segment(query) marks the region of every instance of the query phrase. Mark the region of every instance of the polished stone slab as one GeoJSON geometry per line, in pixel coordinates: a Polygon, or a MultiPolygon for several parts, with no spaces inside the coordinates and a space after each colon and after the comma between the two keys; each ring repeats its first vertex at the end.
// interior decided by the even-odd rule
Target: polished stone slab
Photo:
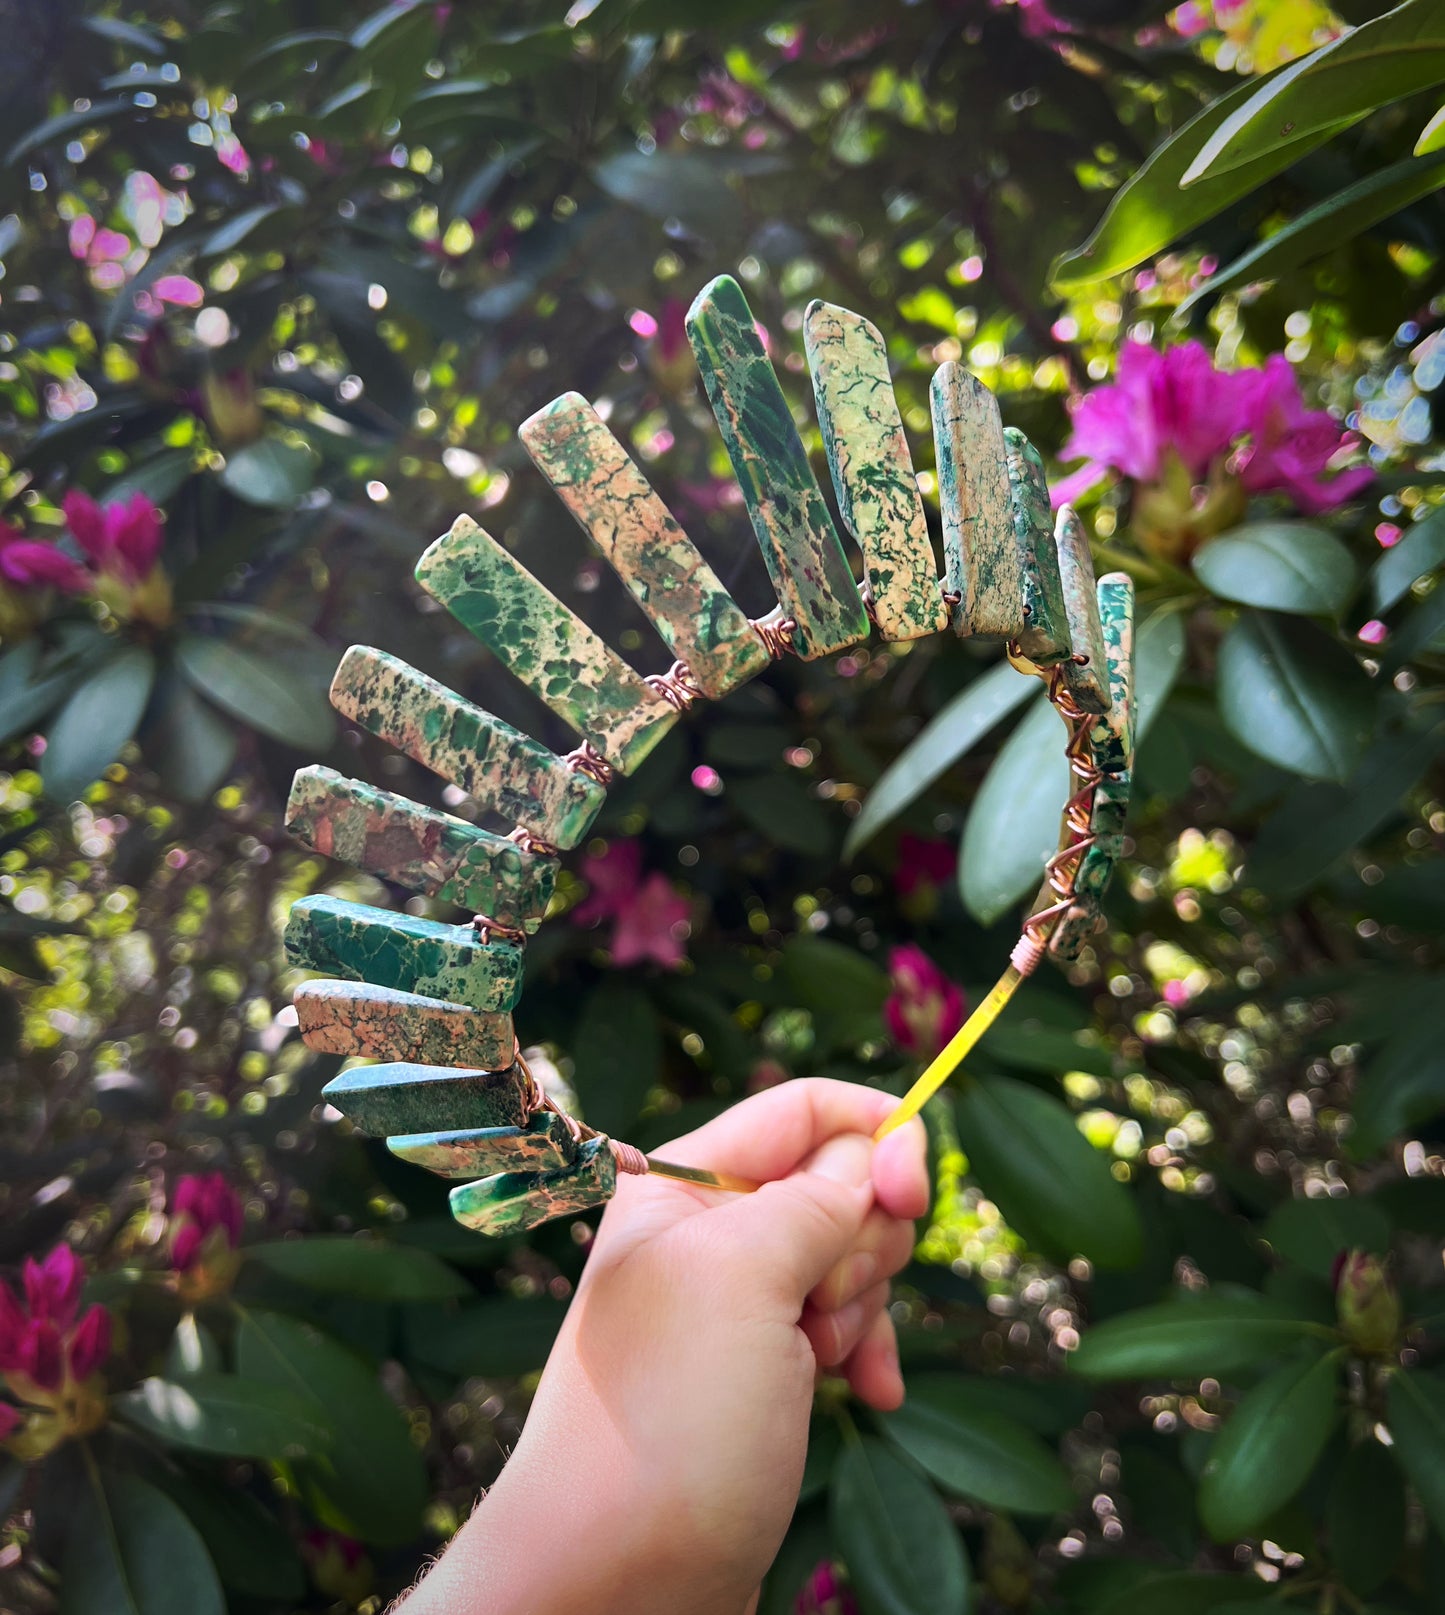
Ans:
{"type": "Polygon", "coordinates": [[[1022,653],[1039,666],[1050,666],[1070,655],[1071,650],[1049,491],[1041,456],[1023,432],[1010,426],[1004,433],[1015,537],[1023,563],[1025,625],[1017,637],[1022,653]]]}
{"type": "Polygon", "coordinates": [[[1131,796],[1135,721],[1134,666],[1134,586],[1128,575],[1115,572],[1098,580],[1097,597],[1103,633],[1110,691],[1110,712],[1095,721],[1090,736],[1096,763],[1105,771],[1095,793],[1090,827],[1098,839],[1085,855],[1077,884],[1080,893],[1097,898],[1105,890],[1123,848],[1124,833],[1131,796]]]}
{"type": "Polygon", "coordinates": [[[708,396],[784,614],[794,622],[793,648],[803,659],[813,659],[865,639],[870,627],[849,563],[742,290],[730,276],[720,276],[703,288],[686,317],[686,327],[708,396]]]}
{"type": "Polygon", "coordinates": [[[1015,535],[1005,436],[996,397],[960,363],[947,361],[935,372],[930,391],[945,565],[945,589],[960,600],[954,614],[954,629],[960,634],[1014,639],[1025,628],[1023,562],[1015,535]]]}
{"type": "Polygon", "coordinates": [[[678,660],[684,661],[696,686],[709,698],[720,699],[762,670],[770,656],[746,616],[592,405],[577,393],[567,393],[525,421],[517,433],[530,456],[633,595],[678,660]]]}
{"type": "Polygon", "coordinates": [[[339,1074],[323,1087],[322,1096],[364,1132],[377,1137],[480,1127],[520,1127],[526,1123],[528,1085],[519,1065],[495,1072],[432,1067],[408,1063],[355,1066],[339,1074]]]}
{"type": "Polygon", "coordinates": [[[568,1166],[575,1158],[578,1145],[563,1116],[542,1111],[524,1127],[506,1126],[415,1133],[388,1137],[387,1148],[399,1158],[444,1177],[471,1179],[498,1173],[550,1173],[568,1166]]]}
{"type": "Polygon", "coordinates": [[[502,925],[535,931],[553,894],[557,860],[524,851],[518,844],[446,814],[318,765],[299,769],[294,778],[284,822],[293,835],[313,850],[423,894],[478,911],[502,925]]]}
{"type": "Polygon", "coordinates": [[[1104,917],[1093,898],[1074,903],[1058,923],[1050,939],[1048,952],[1056,959],[1067,963],[1077,959],[1086,945],[1098,938],[1105,928],[1104,917]]]}
{"type": "Polygon", "coordinates": [[[516,1045],[512,1016],[507,1013],[488,1013],[363,982],[316,980],[303,983],[293,994],[302,1040],[312,1050],[337,1055],[422,1064],[497,1070],[511,1066],[516,1045]]]}
{"type": "Polygon", "coordinates": [[[943,630],[950,617],[936,573],[927,519],[895,395],[885,341],[874,325],[852,311],[815,299],[804,312],[804,339],[828,462],[844,523],[862,547],[874,622],[885,640],[908,640],[943,630]]]}
{"type": "Polygon", "coordinates": [[[591,1209],[608,1201],[616,1188],[616,1166],[606,1138],[595,1138],[580,1145],[576,1163],[560,1172],[549,1174],[507,1172],[452,1189],[449,1198],[454,1218],[468,1228],[497,1238],[520,1233],[550,1219],[591,1209]]]}
{"type": "Polygon", "coordinates": [[[1062,589],[1073,655],[1064,665],[1063,680],[1080,709],[1100,715],[1108,713],[1110,701],[1104,635],[1098,607],[1095,574],[1087,530],[1072,505],[1061,506],[1056,519],[1055,534],[1062,589]]]}
{"type": "Polygon", "coordinates": [[[522,990],[524,952],[519,944],[497,938],[483,943],[471,926],[456,926],[315,894],[296,901],[289,914],[284,935],[285,953],[291,965],[428,997],[439,998],[484,1011],[510,1011],[522,990]]]}
{"type": "Polygon", "coordinates": [[[589,776],[574,770],[550,750],[397,657],[371,647],[353,645],[343,657],[331,687],[331,702],[340,713],[472,796],[478,803],[560,850],[574,848],[586,834],[606,798],[604,789],[589,776]]]}
{"type": "Polygon", "coordinates": [[[426,549],[416,567],[416,579],[566,723],[592,743],[607,761],[624,773],[636,768],[677,720],[677,711],[604,643],[581,619],[546,589],[508,550],[467,516],[458,517],[450,531],[426,549]]]}

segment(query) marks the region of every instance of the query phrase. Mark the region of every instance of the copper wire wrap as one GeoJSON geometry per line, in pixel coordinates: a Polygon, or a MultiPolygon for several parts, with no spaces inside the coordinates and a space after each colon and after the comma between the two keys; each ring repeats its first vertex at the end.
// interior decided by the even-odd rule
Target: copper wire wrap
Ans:
{"type": "Polygon", "coordinates": [[[576,748],[562,759],[565,765],[573,771],[585,774],[605,789],[611,785],[615,777],[615,770],[589,740],[583,739],[576,748]]]}
{"type": "Polygon", "coordinates": [[[539,1111],[559,1116],[576,1145],[603,1136],[620,1172],[633,1175],[646,1175],[651,1169],[646,1155],[634,1146],[601,1134],[565,1111],[541,1088],[524,1057],[519,1042],[514,1044],[513,1063],[522,1075],[522,1103],[525,1126],[539,1111]]]}
{"type": "Polygon", "coordinates": [[[955,611],[961,605],[963,597],[961,590],[942,590],[942,599],[951,611],[955,611]]]}
{"type": "Polygon", "coordinates": [[[683,660],[676,660],[666,675],[646,675],[644,682],[657,694],[665,700],[679,713],[684,713],[704,694],[696,683],[688,663],[683,660]]]}
{"type": "Polygon", "coordinates": [[[526,933],[524,928],[504,924],[489,916],[476,913],[470,922],[484,946],[495,938],[514,943],[525,943],[526,933]]]}
{"type": "Polygon", "coordinates": [[[875,598],[870,579],[865,576],[858,584],[859,595],[870,623],[874,628],[878,628],[878,622],[875,598]]]}
{"type": "Polygon", "coordinates": [[[778,660],[793,649],[793,639],[797,626],[794,620],[783,615],[782,606],[762,618],[750,620],[750,625],[757,634],[772,660],[778,660]]]}
{"type": "Polygon", "coordinates": [[[515,843],[525,852],[542,856],[554,857],[559,855],[560,848],[534,835],[524,827],[518,825],[508,834],[507,839],[515,843]]]}

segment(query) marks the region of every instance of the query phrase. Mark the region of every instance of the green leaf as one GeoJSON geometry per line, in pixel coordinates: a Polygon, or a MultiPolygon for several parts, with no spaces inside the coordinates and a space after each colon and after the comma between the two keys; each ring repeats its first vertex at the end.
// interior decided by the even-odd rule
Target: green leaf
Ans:
{"type": "Polygon", "coordinates": [[[1101,1268],[1124,1268],[1136,1263],[1142,1250],[1142,1233],[1132,1196],[1111,1174],[1108,1159],[1083,1137],[1065,1105],[1039,1089],[1008,1077],[978,1077],[958,1095],[955,1104],[958,1135],[973,1174],[1007,1221],[1035,1250],[1062,1261],[1079,1253],[1101,1268]]]}
{"type": "Polygon", "coordinates": [[[1191,292],[1176,311],[1183,316],[1198,302],[1240,284],[1278,278],[1309,261],[1357,239],[1378,222],[1387,219],[1438,188],[1445,177],[1445,157],[1413,157],[1380,169],[1311,207],[1228,264],[1191,292]]]}
{"type": "Polygon", "coordinates": [[[106,648],[105,641],[96,633],[88,641],[44,655],[38,637],[27,638],[0,656],[0,744],[29,731],[60,703],[84,672],[87,663],[106,648]]]}
{"type": "Polygon", "coordinates": [[[1402,809],[1402,801],[1445,748],[1445,723],[1431,729],[1385,735],[1370,747],[1346,784],[1316,783],[1298,785],[1262,824],[1247,857],[1248,880],[1270,896],[1290,901],[1311,888],[1354,849],[1366,843],[1402,809]]]}
{"type": "Polygon", "coordinates": [[[1382,553],[1371,570],[1369,584],[1373,610],[1377,616],[1382,615],[1402,600],[1416,581],[1428,575],[1445,563],[1445,507],[1409,528],[1396,544],[1382,553]]]}
{"type": "Polygon", "coordinates": [[[1246,609],[1226,634],[1219,648],[1218,698],[1221,714],[1229,731],[1258,756],[1306,777],[1345,781],[1360,757],[1373,720],[1373,696],[1368,678],[1348,650],[1313,623],[1286,616],[1246,609]]]}
{"type": "Polygon", "coordinates": [[[1344,544],[1327,528],[1303,522],[1276,521],[1246,524],[1210,541],[1194,554],[1193,572],[1212,593],[1224,599],[1283,612],[1340,616],[1353,592],[1357,575],[1354,562],[1344,544]]]}
{"type": "Polygon", "coordinates": [[[381,1547],[400,1546],[417,1536],[429,1491],[427,1473],[403,1415],[383,1392],[371,1367],[307,1322],[250,1308],[242,1313],[237,1336],[237,1367],[244,1377],[313,1397],[320,1404],[332,1439],[329,1460],[298,1463],[295,1472],[304,1498],[324,1523],[381,1547]]]}
{"type": "Polygon", "coordinates": [[[117,97],[95,103],[82,110],[71,110],[52,117],[33,127],[9,148],[4,159],[4,166],[11,166],[21,158],[45,146],[68,140],[77,134],[130,115],[137,111],[131,97],[117,97]]]}
{"type": "Polygon", "coordinates": [[[881,1035],[881,1011],[890,989],[887,975],[877,964],[856,949],[821,937],[800,936],[789,939],[783,946],[779,963],[780,975],[799,1005],[811,1012],[820,1040],[827,1047],[850,1046],[881,1035]]]}
{"type": "Polygon", "coordinates": [[[742,225],[742,208],[738,195],[728,183],[728,161],[724,153],[659,150],[647,156],[635,149],[621,151],[594,164],[591,177],[606,194],[659,220],[678,219],[691,233],[711,239],[732,234],[742,225]]]}
{"type": "Polygon", "coordinates": [[[220,639],[192,634],[181,634],[176,649],[176,662],[192,685],[225,712],[267,735],[303,750],[325,750],[334,736],[334,717],[322,691],[298,680],[287,663],[220,639]]]}
{"type": "Polygon", "coordinates": [[[1343,122],[1352,121],[1445,80],[1445,14],[1438,0],[1409,1],[1291,63],[1229,112],[1203,143],[1179,183],[1187,189],[1205,177],[1214,178],[1276,153],[1281,145],[1331,133],[1343,122]]]}
{"type": "Polygon", "coordinates": [[[958,1533],[936,1493],[913,1469],[875,1439],[865,1437],[848,1444],[834,1470],[830,1492],[830,1511],[833,1534],[843,1551],[860,1599],[869,1615],[963,1615],[972,1605],[969,1568],[958,1533]]]}
{"type": "Polygon", "coordinates": [[[1238,1403],[1215,1440],[1201,1476],[1198,1497],[1201,1520],[1216,1541],[1227,1542],[1252,1533],[1295,1495],[1313,1470],[1335,1423],[1340,1363],[1336,1353],[1289,1363],[1253,1387],[1238,1403]]]}
{"type": "Polygon", "coordinates": [[[1090,1608],[1089,1615],[1229,1615],[1237,1604],[1258,1602],[1270,1598],[1273,1588],[1258,1578],[1235,1575],[1188,1572],[1175,1572],[1143,1578],[1090,1608]]]}
{"type": "Polygon", "coordinates": [[[242,249],[255,253],[293,238],[302,220],[299,208],[271,203],[263,203],[232,215],[206,238],[200,249],[203,257],[223,256],[242,249]]]}
{"type": "Polygon", "coordinates": [[[1178,612],[1161,610],[1151,614],[1139,625],[1135,647],[1136,752],[1162,711],[1183,667],[1187,645],[1183,623],[1178,612]]]}
{"type": "Polygon", "coordinates": [[[347,1235],[310,1235],[303,1238],[246,1246],[245,1258],[284,1278],[316,1290],[375,1302],[444,1300],[467,1294],[470,1288],[449,1266],[427,1252],[347,1235]]]}
{"type": "Polygon", "coordinates": [[[193,1313],[188,1312],[179,1320],[167,1349],[165,1364],[165,1378],[173,1380],[204,1373],[220,1373],[223,1368],[223,1357],[219,1346],[211,1332],[197,1320],[193,1313]]]}
{"type": "Polygon", "coordinates": [[[100,1475],[91,1460],[86,1467],[86,1484],[79,1497],[72,1500],[74,1515],[68,1522],[65,1551],[60,1566],[59,1615],[225,1615],[225,1601],[217,1575],[200,1535],[178,1506],[160,1490],[135,1476],[100,1475]]]}
{"type": "Polygon", "coordinates": [[[78,797],[116,758],[135,733],[150,696],[156,673],[154,656],[141,645],[127,645],[84,676],[49,723],[42,768],[47,794],[64,802],[78,797]]]}
{"type": "Polygon", "coordinates": [[[1177,1378],[1224,1377],[1266,1361],[1317,1333],[1319,1327],[1252,1292],[1215,1293],[1169,1301],[1116,1316],[1089,1328],[1069,1360],[1072,1369],[1092,1379],[1177,1378]]]}
{"type": "Polygon", "coordinates": [[[1263,1228],[1263,1237],[1279,1256],[1322,1278],[1330,1279],[1336,1256],[1353,1248],[1384,1255],[1389,1249],[1391,1229],[1388,1217],[1376,1204],[1354,1197],[1320,1197],[1287,1201],[1270,1215],[1263,1228]]]}
{"type": "Polygon", "coordinates": [[[1031,706],[998,753],[974,799],[960,845],[958,881],[964,906],[983,925],[992,925],[1040,880],[1045,862],[1058,846],[1061,813],[1069,792],[1069,769],[1064,753],[1066,733],[1058,715],[1046,701],[1031,706]]]}
{"type": "Polygon", "coordinates": [[[801,780],[789,773],[744,776],[727,783],[726,797],[752,827],[767,836],[772,845],[809,856],[831,857],[835,843],[838,816],[809,792],[801,780]]]}
{"type": "Polygon", "coordinates": [[[1445,1538],[1445,1379],[1418,1372],[1396,1372],[1390,1380],[1387,1402],[1388,1425],[1393,1442],[1391,1453],[1418,1496],[1425,1513],[1435,1531],[1445,1538]]]}
{"type": "Polygon", "coordinates": [[[1277,77],[1282,68],[1266,79],[1251,78],[1208,104],[1180,130],[1152,151],[1143,166],[1114,194],[1101,221],[1084,246],[1062,256],[1050,271],[1053,289],[1061,295],[1136,267],[1274,176],[1349,124],[1343,123],[1313,136],[1283,145],[1227,175],[1205,180],[1182,191],[1179,182],[1209,138],[1261,88],[1277,77]]]}
{"type": "Polygon", "coordinates": [[[1388,1147],[1398,1136],[1445,1111],[1445,1042],[1440,1035],[1437,1004],[1405,1018],[1376,1054],[1369,1056],[1355,1092],[1354,1127],[1347,1143],[1355,1159],[1364,1159],[1388,1147]]]}
{"type": "Polygon", "coordinates": [[[861,812],[851,823],[843,848],[844,859],[850,859],[879,831],[899,815],[1002,720],[1024,702],[1041,694],[1041,687],[1032,679],[1023,678],[1006,662],[1001,662],[970,682],[941,709],[892,762],[869,791],[861,812]]]}
{"type": "Polygon", "coordinates": [[[1440,150],[1445,144],[1445,107],[1440,107],[1422,130],[1413,149],[1415,156],[1422,156],[1440,150]]]}
{"type": "Polygon", "coordinates": [[[457,1308],[421,1307],[408,1309],[404,1323],[408,1355],[440,1371],[462,1377],[515,1378],[542,1368],[565,1318],[568,1303],[547,1297],[523,1300],[509,1298],[490,1298],[457,1308]]]}
{"type": "Polygon", "coordinates": [[[308,448],[273,437],[263,437],[229,455],[220,476],[221,483],[238,498],[248,503],[269,508],[290,509],[311,489],[313,478],[313,455],[308,448]]]}
{"type": "Polygon", "coordinates": [[[1369,1435],[1350,1450],[1336,1476],[1329,1495],[1326,1517],[1330,1558],[1343,1583],[1358,1596],[1369,1596],[1387,1580],[1404,1549],[1406,1524],[1406,1498],[1399,1470],[1385,1446],[1369,1435]]]}
{"type": "Polygon", "coordinates": [[[146,756],[164,783],[182,802],[195,803],[206,801],[222,782],[234,762],[238,742],[235,730],[181,678],[170,678],[159,694],[156,711],[144,737],[146,756]]]}
{"type": "Polygon", "coordinates": [[[307,1583],[305,1572],[292,1541],[275,1516],[247,1491],[202,1476],[193,1465],[183,1470],[160,1471],[154,1481],[180,1508],[199,1532],[223,1586],[239,1595],[294,1609],[302,1604],[307,1583]]]}
{"type": "Polygon", "coordinates": [[[113,1398],[113,1406],[124,1419],[170,1445],[204,1453],[280,1461],[324,1450],[328,1438],[313,1400],[288,1388],[250,1381],[232,1374],[195,1372],[178,1381],[152,1377],[143,1381],[135,1390],[113,1398]]]}
{"type": "Polygon", "coordinates": [[[584,1116],[590,1126],[614,1136],[625,1138],[661,1075],[662,1041],[656,1010],[649,996],[636,986],[615,978],[594,989],[584,1001],[574,1044],[575,1085],[584,1116]]]}
{"type": "Polygon", "coordinates": [[[946,1490],[993,1508],[1028,1514],[1052,1514],[1072,1507],[1076,1500],[1063,1466],[1035,1434],[1002,1413],[983,1411],[969,1394],[956,1395],[956,1376],[949,1373],[911,1376],[904,1406],[879,1418],[884,1433],[946,1490]]]}
{"type": "Polygon", "coordinates": [[[107,503],[128,500],[137,492],[144,493],[154,504],[163,505],[172,499],[192,473],[195,465],[195,454],[191,448],[160,450],[133,463],[125,473],[106,486],[105,497],[107,503]]]}

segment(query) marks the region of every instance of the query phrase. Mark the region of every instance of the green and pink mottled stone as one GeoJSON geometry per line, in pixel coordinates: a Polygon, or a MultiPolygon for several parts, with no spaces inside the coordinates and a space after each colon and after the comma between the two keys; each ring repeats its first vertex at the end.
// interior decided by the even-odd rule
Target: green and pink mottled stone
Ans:
{"type": "Polygon", "coordinates": [[[961,364],[948,360],[934,374],[930,392],[944,548],[946,590],[959,598],[953,624],[959,635],[1014,638],[1025,629],[1023,561],[1015,535],[1004,431],[996,397],[961,364]]]}
{"type": "Polygon", "coordinates": [[[482,942],[473,927],[447,925],[415,916],[351,903],[324,894],[299,899],[290,911],[284,935],[286,957],[292,965],[348,979],[463,1004],[484,1011],[511,1011],[520,996],[523,976],[523,948],[500,938],[482,942]]]}
{"type": "Polygon", "coordinates": [[[471,1179],[497,1173],[551,1173],[569,1166],[575,1158],[579,1146],[562,1115],[545,1111],[535,1115],[525,1127],[506,1126],[415,1133],[388,1137],[387,1148],[397,1157],[443,1177],[471,1179]]]}
{"type": "Polygon", "coordinates": [[[587,775],[572,770],[550,750],[398,658],[372,647],[354,646],[344,655],[331,686],[331,702],[342,714],[467,793],[484,806],[557,848],[571,849],[585,836],[605,799],[604,789],[587,775]]]}
{"type": "Polygon", "coordinates": [[[943,630],[949,618],[937,578],[927,520],[892,384],[886,345],[877,328],[856,313],[822,301],[813,301],[804,314],[805,343],[828,462],[844,523],[862,547],[874,621],[885,640],[908,640],[943,630]]]}
{"type": "Polygon", "coordinates": [[[686,326],[706,390],[784,614],[794,622],[793,648],[803,659],[814,659],[865,639],[870,627],[849,563],[742,290],[730,276],[720,276],[705,286],[689,310],[686,326]]]}
{"type": "Polygon", "coordinates": [[[1006,462],[1011,495],[1014,535],[1022,559],[1025,614],[1025,625],[1017,636],[1023,655],[1040,667],[1056,664],[1071,654],[1070,644],[1050,497],[1043,463],[1036,449],[1021,430],[1005,428],[1006,462]]]}
{"type": "Polygon", "coordinates": [[[1100,715],[1108,713],[1110,701],[1105,643],[1097,599],[1096,581],[1087,530],[1072,506],[1065,504],[1058,512],[1055,535],[1062,588],[1073,654],[1063,667],[1064,684],[1081,710],[1100,715]]]}
{"type": "Polygon", "coordinates": [[[295,837],[325,857],[333,858],[423,894],[476,910],[504,926],[535,931],[552,894],[558,861],[524,851],[518,844],[423,805],[317,765],[296,772],[287,808],[286,825],[295,837]]]}
{"type": "Polygon", "coordinates": [[[530,456],[649,617],[677,659],[686,662],[694,683],[708,698],[719,699],[761,671],[770,657],[746,616],[591,404],[577,393],[564,394],[523,423],[518,433],[530,456]]]}
{"type": "Polygon", "coordinates": [[[573,1165],[554,1173],[507,1172],[454,1188],[449,1196],[453,1217],[468,1228],[499,1238],[520,1233],[553,1218],[575,1214],[605,1203],[616,1190],[616,1166],[606,1138],[593,1138],[580,1145],[573,1165]]]}
{"type": "Polygon", "coordinates": [[[611,650],[599,636],[542,585],[503,546],[464,515],[424,553],[416,567],[416,579],[560,717],[595,746],[607,761],[625,773],[638,766],[677,720],[677,711],[611,650]]]}
{"type": "Polygon", "coordinates": [[[361,982],[314,980],[299,985],[293,997],[302,1039],[311,1050],[335,1055],[436,1066],[470,1067],[490,1071],[510,1067],[515,1049],[515,1033],[510,1013],[490,1013],[361,982]]]}
{"type": "Polygon", "coordinates": [[[327,1083],[322,1091],[323,1097],[364,1132],[378,1137],[483,1127],[525,1127],[527,1120],[527,1088],[520,1066],[498,1071],[462,1070],[403,1063],[351,1067],[327,1083]]]}

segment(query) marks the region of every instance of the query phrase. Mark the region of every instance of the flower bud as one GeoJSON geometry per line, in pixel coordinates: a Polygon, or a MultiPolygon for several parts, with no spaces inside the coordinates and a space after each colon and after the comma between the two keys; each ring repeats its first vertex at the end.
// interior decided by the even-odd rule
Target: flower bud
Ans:
{"type": "Polygon", "coordinates": [[[1398,1294],[1388,1274],[1385,1259],[1362,1251],[1352,1250],[1338,1256],[1335,1266],[1335,1294],[1339,1326],[1352,1347],[1358,1352],[1369,1355],[1387,1354],[1395,1349],[1401,1329],[1401,1312],[1398,1294]]]}
{"type": "Polygon", "coordinates": [[[111,1340],[111,1319],[106,1307],[94,1304],[86,1312],[70,1337],[69,1346],[69,1373],[74,1381],[84,1381],[101,1367],[109,1353],[111,1340]]]}

